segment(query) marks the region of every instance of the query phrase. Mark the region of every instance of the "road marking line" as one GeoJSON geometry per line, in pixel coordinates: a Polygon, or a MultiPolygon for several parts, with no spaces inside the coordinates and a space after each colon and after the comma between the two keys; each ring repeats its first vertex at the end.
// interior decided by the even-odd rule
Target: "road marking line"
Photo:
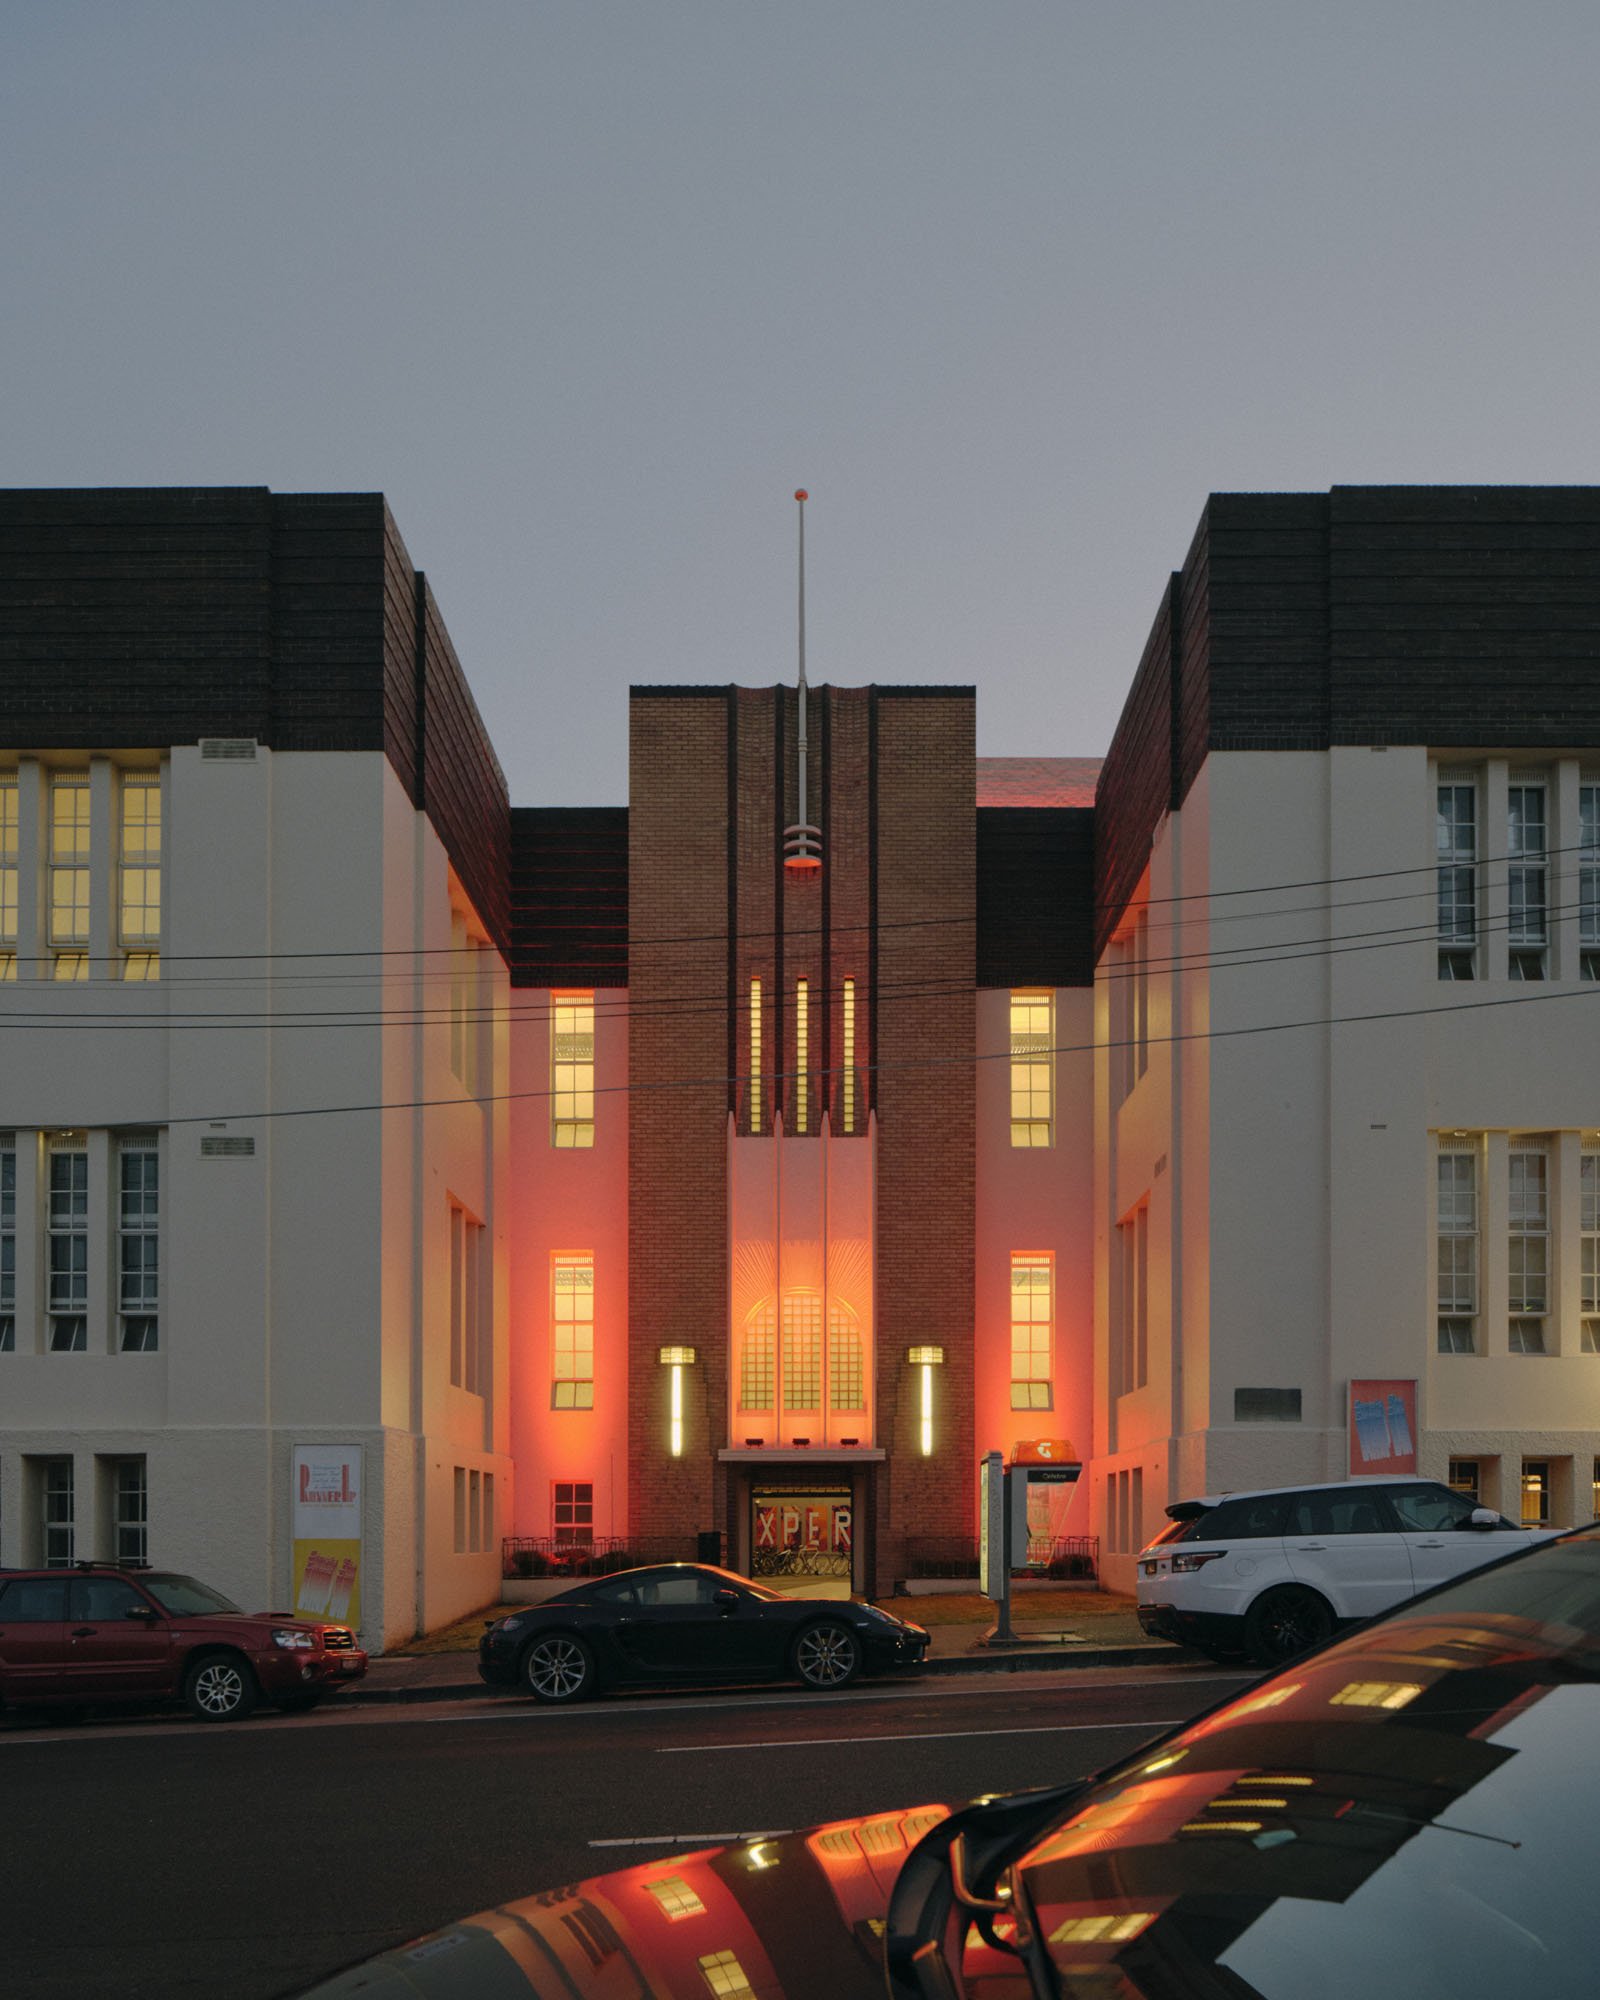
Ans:
{"type": "Polygon", "coordinates": [[[937,1740],[1049,1733],[1080,1733],[1135,1729],[1151,1732],[1180,1725],[1191,1718],[1161,1718],[1157,1719],[1035,1726],[1007,1729],[887,1733],[829,1738],[800,1737],[757,1742],[705,1743],[656,1747],[656,1754],[697,1754],[705,1751],[827,1747],[895,1741],[937,1740]]]}
{"type": "Polygon", "coordinates": [[[759,1842],[788,1836],[793,1829],[770,1829],[762,1831],[742,1832],[721,1832],[592,1839],[587,1843],[590,1848],[617,1848],[635,1846],[663,1846],[698,1847],[710,1845],[759,1842]]]}

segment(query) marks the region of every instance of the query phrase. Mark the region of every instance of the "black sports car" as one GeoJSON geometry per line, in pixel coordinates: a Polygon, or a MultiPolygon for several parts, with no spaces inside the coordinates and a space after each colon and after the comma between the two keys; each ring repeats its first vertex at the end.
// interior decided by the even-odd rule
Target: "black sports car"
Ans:
{"type": "Polygon", "coordinates": [[[803,1597],[777,1591],[718,1567],[679,1563],[627,1570],[590,1579],[544,1602],[498,1620],[486,1630],[479,1647],[479,1676],[492,1687],[521,1687],[540,1701],[565,1704],[589,1697],[600,1687],[731,1682],[795,1678],[820,1691],[841,1689],[859,1674],[920,1664],[929,1644],[929,1632],[865,1602],[803,1597]]]}

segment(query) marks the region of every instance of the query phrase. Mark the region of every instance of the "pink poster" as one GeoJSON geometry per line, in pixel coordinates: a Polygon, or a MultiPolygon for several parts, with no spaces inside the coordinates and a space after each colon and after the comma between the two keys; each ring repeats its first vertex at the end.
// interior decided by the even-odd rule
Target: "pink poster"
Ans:
{"type": "Polygon", "coordinates": [[[1352,1380],[1350,1384],[1349,1439],[1349,1472],[1352,1477],[1379,1475],[1414,1475],[1417,1470],[1416,1441],[1416,1380],[1352,1380]]]}

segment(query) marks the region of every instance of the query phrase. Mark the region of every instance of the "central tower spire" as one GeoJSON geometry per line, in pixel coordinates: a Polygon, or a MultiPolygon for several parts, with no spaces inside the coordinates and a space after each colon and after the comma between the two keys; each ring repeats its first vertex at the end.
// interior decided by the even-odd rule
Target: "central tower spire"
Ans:
{"type": "Polygon", "coordinates": [[[807,689],[805,655],[805,574],[804,507],[809,493],[800,488],[793,495],[798,505],[798,725],[797,764],[797,822],[784,829],[784,864],[787,869],[799,872],[819,869],[821,865],[821,834],[817,827],[809,823],[807,805],[807,689]]]}

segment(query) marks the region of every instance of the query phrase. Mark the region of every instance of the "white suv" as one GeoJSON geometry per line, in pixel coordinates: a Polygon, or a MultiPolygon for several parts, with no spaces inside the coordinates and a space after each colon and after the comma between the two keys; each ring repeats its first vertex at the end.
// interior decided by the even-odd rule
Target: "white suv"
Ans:
{"type": "Polygon", "coordinates": [[[1558,1531],[1524,1529],[1447,1486],[1423,1480],[1367,1481],[1240,1492],[1176,1503],[1166,1510],[1172,1524],[1136,1559],[1138,1616],[1143,1630],[1219,1658],[1245,1654],[1264,1665],[1279,1664],[1325,1641],[1340,1622],[1363,1619],[1558,1531]]]}

